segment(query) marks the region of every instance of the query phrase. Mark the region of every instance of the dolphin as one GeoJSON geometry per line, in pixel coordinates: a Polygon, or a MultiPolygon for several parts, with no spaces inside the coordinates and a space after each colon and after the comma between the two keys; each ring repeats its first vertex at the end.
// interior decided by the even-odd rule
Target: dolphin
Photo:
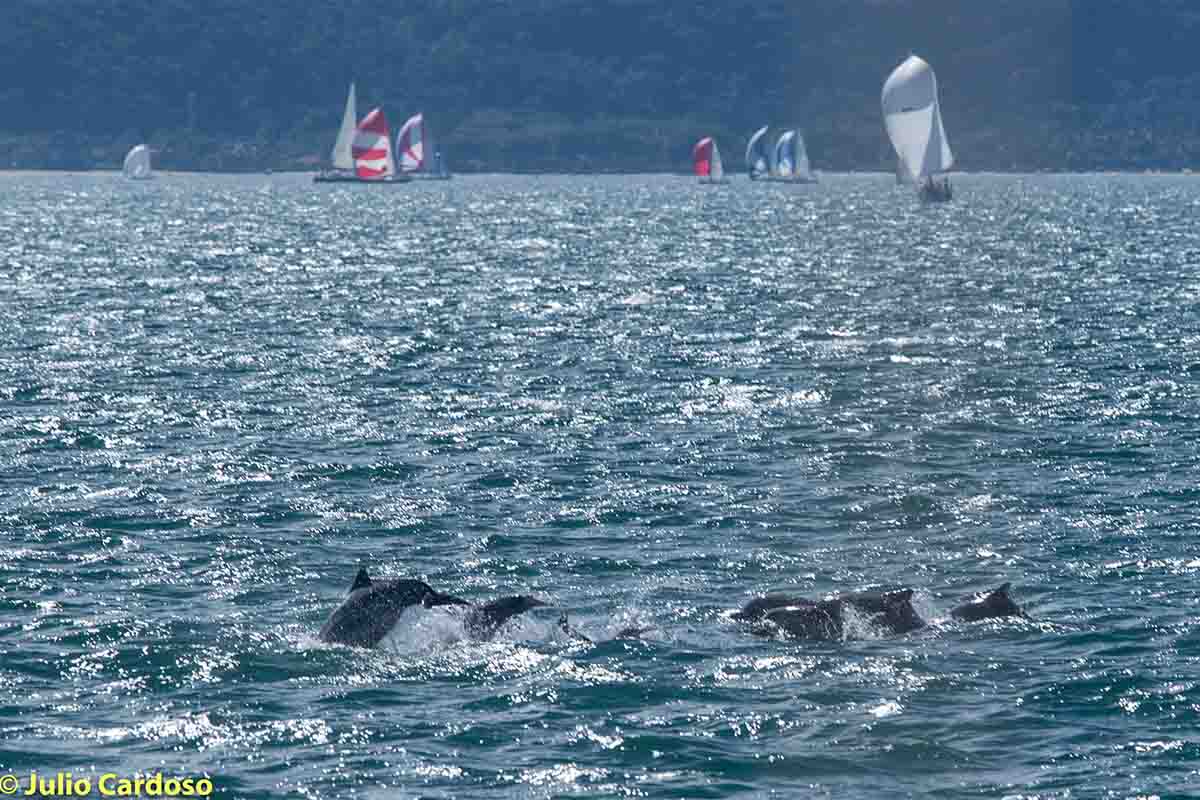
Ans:
{"type": "Polygon", "coordinates": [[[756,622],[771,622],[775,628],[761,625],[754,629],[756,633],[768,634],[779,628],[797,638],[825,640],[842,638],[845,620],[844,609],[848,607],[859,613],[870,615],[872,623],[885,627],[891,632],[899,634],[922,628],[926,625],[912,605],[913,589],[887,592],[856,592],[820,601],[780,594],[771,594],[751,600],[739,611],[732,615],[734,619],[756,622]]]}
{"type": "Polygon", "coordinates": [[[1011,583],[1007,582],[984,596],[954,607],[951,611],[951,617],[957,620],[968,621],[1015,616],[1029,618],[1011,598],[1009,594],[1011,583]]]}
{"type": "Polygon", "coordinates": [[[793,613],[777,616],[798,621],[801,617],[809,621],[830,617],[841,619],[842,606],[849,606],[859,613],[871,615],[873,622],[887,626],[893,633],[904,633],[924,627],[925,623],[912,605],[913,589],[884,592],[855,592],[820,601],[783,594],[770,594],[753,599],[731,616],[735,619],[754,622],[769,618],[775,609],[790,609],[793,613]]]}
{"type": "Polygon", "coordinates": [[[529,595],[517,595],[499,598],[481,605],[475,605],[464,616],[464,628],[473,639],[484,640],[491,639],[500,626],[512,617],[534,608],[546,606],[547,603],[529,595]]]}
{"type": "Polygon", "coordinates": [[[914,592],[911,588],[897,591],[881,592],[859,592],[841,596],[844,601],[855,608],[858,612],[872,615],[872,621],[876,624],[881,624],[894,633],[901,634],[925,627],[926,623],[918,614],[912,603],[914,592]]]}
{"type": "Polygon", "coordinates": [[[815,605],[815,601],[808,600],[804,598],[780,593],[774,593],[755,598],[745,604],[742,609],[732,614],[732,618],[744,621],[754,621],[761,620],[770,609],[796,606],[815,605]]]}
{"type": "Polygon", "coordinates": [[[796,638],[816,640],[838,640],[842,638],[844,629],[843,612],[844,600],[832,600],[813,602],[770,609],[763,614],[761,621],[772,625],[760,624],[753,629],[757,635],[772,635],[779,629],[796,638]]]}
{"type": "Polygon", "coordinates": [[[373,581],[363,567],[358,573],[345,600],[331,615],[320,630],[318,637],[322,642],[368,648],[375,646],[387,635],[407,608],[419,604],[427,608],[442,605],[471,605],[468,601],[436,591],[423,581],[411,579],[390,579],[373,581]]]}

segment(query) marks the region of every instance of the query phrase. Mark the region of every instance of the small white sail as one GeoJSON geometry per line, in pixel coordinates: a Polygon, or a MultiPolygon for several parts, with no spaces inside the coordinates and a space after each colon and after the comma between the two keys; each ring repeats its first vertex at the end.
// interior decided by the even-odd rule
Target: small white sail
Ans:
{"type": "Polygon", "coordinates": [[[797,131],[794,147],[795,157],[794,175],[804,180],[809,180],[813,178],[811,167],[804,139],[802,133],[797,131]]]}
{"type": "Polygon", "coordinates": [[[935,174],[949,170],[953,163],[953,158],[940,116],[936,77],[928,63],[913,54],[897,67],[884,82],[881,100],[886,129],[896,152],[915,184],[935,174]]]}
{"type": "Polygon", "coordinates": [[[712,143],[712,155],[711,176],[712,182],[719,183],[723,181],[724,177],[723,163],[715,138],[712,143]]]}
{"type": "Polygon", "coordinates": [[[152,176],[151,159],[150,149],[144,144],[139,144],[132,148],[127,155],[123,164],[123,170],[125,177],[133,179],[145,179],[152,176]]]}
{"type": "Polygon", "coordinates": [[[355,165],[352,148],[357,126],[356,101],[355,85],[351,82],[349,89],[343,118],[333,150],[331,159],[334,169],[353,170],[355,165]]]}

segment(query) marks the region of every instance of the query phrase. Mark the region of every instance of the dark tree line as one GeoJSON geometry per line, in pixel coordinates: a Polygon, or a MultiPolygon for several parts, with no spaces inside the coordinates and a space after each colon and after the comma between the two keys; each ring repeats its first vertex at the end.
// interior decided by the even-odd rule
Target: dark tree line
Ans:
{"type": "Polygon", "coordinates": [[[913,50],[934,64],[941,85],[943,117],[963,169],[1189,168],[1200,156],[1195,110],[1200,99],[1200,5],[1191,0],[687,0],[338,0],[6,0],[0,7],[0,160],[4,166],[78,168],[115,165],[133,142],[151,141],[164,167],[225,169],[300,168],[318,164],[330,148],[349,80],[358,82],[360,112],[381,104],[396,125],[408,114],[423,109],[458,170],[682,170],[694,139],[715,134],[733,163],[751,130],[764,123],[803,127],[815,166],[830,169],[886,169],[892,160],[879,115],[879,88],[889,70],[913,50]]]}

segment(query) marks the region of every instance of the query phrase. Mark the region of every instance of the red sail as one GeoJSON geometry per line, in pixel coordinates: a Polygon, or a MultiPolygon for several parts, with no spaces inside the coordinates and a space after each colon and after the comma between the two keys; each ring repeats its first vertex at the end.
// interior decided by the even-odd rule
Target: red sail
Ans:
{"type": "Polygon", "coordinates": [[[352,147],[356,173],[362,179],[376,179],[392,175],[394,171],[390,143],[390,133],[387,121],[381,109],[375,108],[358,124],[352,147]]]}
{"type": "Polygon", "coordinates": [[[406,121],[398,133],[396,151],[397,158],[401,171],[408,172],[418,170],[423,168],[425,160],[423,114],[418,113],[406,121]]]}
{"type": "Polygon", "coordinates": [[[713,145],[713,141],[711,137],[705,137],[698,141],[693,149],[693,153],[694,171],[697,176],[706,177],[711,174],[713,145]]]}

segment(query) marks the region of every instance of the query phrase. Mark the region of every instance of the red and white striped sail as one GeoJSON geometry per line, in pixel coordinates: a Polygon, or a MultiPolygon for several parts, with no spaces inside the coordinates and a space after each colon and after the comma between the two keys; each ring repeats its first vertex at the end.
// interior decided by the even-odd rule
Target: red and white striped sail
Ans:
{"type": "Polygon", "coordinates": [[[417,171],[423,169],[425,161],[424,150],[425,135],[423,114],[418,113],[406,121],[398,133],[396,151],[401,170],[405,172],[417,171]]]}
{"type": "Polygon", "coordinates": [[[693,155],[694,171],[697,176],[704,177],[709,177],[712,173],[714,142],[711,137],[705,137],[698,141],[693,149],[693,155]]]}
{"type": "Polygon", "coordinates": [[[380,108],[375,108],[358,124],[352,148],[356,174],[363,179],[381,179],[396,174],[391,149],[389,128],[385,116],[380,108]]]}

